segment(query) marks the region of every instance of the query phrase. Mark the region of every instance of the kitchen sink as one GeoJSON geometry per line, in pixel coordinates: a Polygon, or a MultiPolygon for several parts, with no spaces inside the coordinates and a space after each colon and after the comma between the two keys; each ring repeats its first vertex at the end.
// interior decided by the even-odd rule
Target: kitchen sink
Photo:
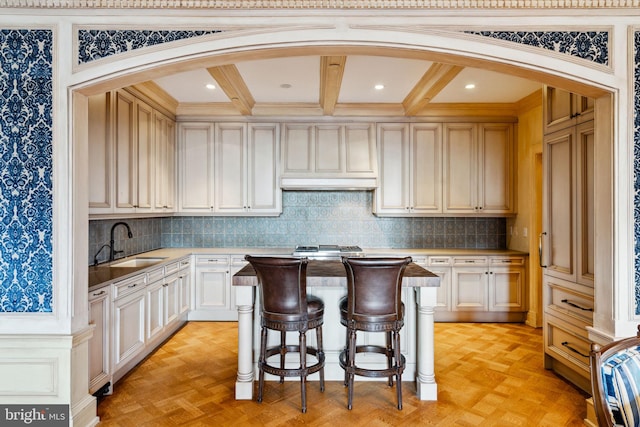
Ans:
{"type": "Polygon", "coordinates": [[[167,258],[165,257],[135,257],[123,261],[110,264],[110,268],[121,268],[142,267],[151,266],[161,262],[167,258]]]}

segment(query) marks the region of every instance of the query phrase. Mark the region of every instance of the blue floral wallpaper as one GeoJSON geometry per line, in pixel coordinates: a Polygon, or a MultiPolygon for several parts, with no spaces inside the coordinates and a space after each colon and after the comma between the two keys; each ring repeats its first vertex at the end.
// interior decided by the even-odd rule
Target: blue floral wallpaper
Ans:
{"type": "Polygon", "coordinates": [[[465,33],[480,35],[523,44],[546,49],[584,59],[599,64],[608,65],[608,48],[609,32],[569,32],[551,31],[545,32],[539,31],[535,32],[521,31],[517,32],[501,31],[468,31],[465,33]]]}
{"type": "Polygon", "coordinates": [[[0,30],[0,312],[52,312],[52,83],[52,32],[48,30],[0,30]]]}
{"type": "Polygon", "coordinates": [[[635,265],[635,314],[640,316],[640,32],[635,32],[634,35],[634,233],[635,257],[634,261],[635,265]]]}
{"type": "Polygon", "coordinates": [[[81,64],[102,58],[142,48],[178,40],[221,32],[219,30],[197,31],[176,31],[164,30],[160,31],[144,30],[78,30],[78,44],[79,48],[78,57],[78,63],[81,64]]]}

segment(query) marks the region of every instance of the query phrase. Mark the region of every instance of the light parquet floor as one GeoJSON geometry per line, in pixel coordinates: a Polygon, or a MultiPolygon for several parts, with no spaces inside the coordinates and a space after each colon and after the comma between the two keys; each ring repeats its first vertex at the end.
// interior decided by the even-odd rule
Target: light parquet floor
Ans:
{"type": "Polygon", "coordinates": [[[341,382],[328,382],[324,393],[320,393],[317,382],[308,382],[308,409],[306,415],[300,412],[299,382],[266,382],[263,404],[252,401],[235,401],[234,395],[237,361],[237,322],[190,322],[168,341],[115,385],[113,395],[103,397],[98,404],[99,427],[216,426],[268,426],[301,425],[324,426],[501,426],[581,426],[586,415],[585,394],[543,367],[542,331],[520,324],[435,323],[435,371],[438,384],[438,402],[419,401],[415,395],[415,385],[409,381],[403,382],[403,411],[395,408],[395,388],[390,388],[381,382],[356,382],[353,410],[346,410],[346,389],[341,382]]]}

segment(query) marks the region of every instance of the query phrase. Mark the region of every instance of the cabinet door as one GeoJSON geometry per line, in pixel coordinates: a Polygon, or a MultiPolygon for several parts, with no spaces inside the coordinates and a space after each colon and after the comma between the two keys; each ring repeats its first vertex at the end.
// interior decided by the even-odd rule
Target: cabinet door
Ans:
{"type": "Polygon", "coordinates": [[[478,174],[479,178],[478,185],[478,212],[487,213],[510,213],[514,212],[513,182],[514,156],[512,124],[483,124],[479,126],[478,174]]]}
{"type": "Polygon", "coordinates": [[[335,124],[314,125],[315,136],[314,153],[313,157],[314,159],[312,171],[319,174],[338,174],[346,172],[342,166],[344,163],[344,151],[343,130],[342,126],[335,124]]]}
{"type": "Polygon", "coordinates": [[[144,350],[145,342],[145,297],[146,293],[143,290],[114,301],[114,358],[113,360],[114,372],[118,370],[130,360],[144,350]]]}
{"type": "Polygon", "coordinates": [[[136,116],[136,133],[135,144],[136,166],[136,173],[134,177],[136,188],[136,195],[134,207],[136,208],[136,212],[146,212],[150,211],[153,203],[152,199],[155,179],[154,168],[155,163],[153,123],[153,109],[148,105],[138,100],[135,102],[136,116]]]}
{"type": "Polygon", "coordinates": [[[109,213],[113,212],[113,167],[114,161],[113,156],[114,152],[111,137],[112,129],[110,129],[112,92],[88,97],[88,133],[89,137],[88,150],[89,190],[88,194],[89,200],[89,214],[109,213]]]}
{"type": "Polygon", "coordinates": [[[158,212],[171,212],[174,210],[175,184],[175,122],[157,111],[154,114],[154,118],[155,162],[155,187],[154,210],[158,212]]]}
{"type": "Polygon", "coordinates": [[[525,296],[524,292],[525,288],[524,269],[519,267],[492,267],[489,273],[489,311],[525,311],[525,296]]]}
{"type": "Polygon", "coordinates": [[[179,123],[179,142],[180,148],[179,153],[180,175],[179,209],[183,212],[213,212],[213,189],[214,125],[210,123],[179,123]]]}
{"type": "Polygon", "coordinates": [[[278,160],[280,155],[279,146],[279,129],[277,124],[263,123],[265,124],[250,124],[248,128],[248,156],[246,169],[247,175],[247,205],[251,214],[272,213],[277,214],[282,212],[282,196],[278,181],[278,160]]]}
{"type": "Polygon", "coordinates": [[[247,185],[246,180],[246,124],[240,123],[222,123],[216,124],[215,149],[215,163],[214,180],[215,184],[214,207],[215,212],[243,212],[247,209],[246,196],[247,185]]]}
{"type": "Polygon", "coordinates": [[[442,124],[416,124],[411,126],[410,156],[411,190],[411,199],[410,210],[415,213],[438,213],[442,211],[442,124]]]}
{"type": "Polygon", "coordinates": [[[229,261],[228,257],[220,257],[216,256],[208,257],[198,256],[196,263],[196,310],[213,311],[229,310],[231,306],[231,298],[229,274],[229,261]]]}
{"type": "Polygon", "coordinates": [[[379,187],[375,192],[375,208],[377,214],[405,214],[409,212],[410,202],[409,184],[410,180],[409,161],[409,125],[400,123],[378,124],[378,150],[380,181],[379,187]]]}
{"type": "Polygon", "coordinates": [[[465,267],[461,268],[455,267],[452,270],[452,311],[487,311],[488,306],[487,297],[488,276],[486,267],[465,267]]]}
{"type": "Polygon", "coordinates": [[[283,175],[292,175],[307,174],[312,172],[315,162],[313,137],[314,139],[314,126],[310,124],[296,124],[288,123],[283,125],[283,140],[282,155],[283,175]]]}
{"type": "Polygon", "coordinates": [[[164,308],[163,319],[166,327],[179,319],[180,311],[180,279],[178,275],[174,274],[164,279],[163,288],[164,308]]]}
{"type": "Polygon", "coordinates": [[[460,123],[444,124],[444,162],[443,166],[444,180],[444,212],[451,213],[474,213],[478,211],[477,190],[477,128],[476,124],[460,123]]]}
{"type": "Polygon", "coordinates": [[[592,121],[577,126],[576,133],[577,164],[576,197],[576,216],[577,226],[576,235],[579,248],[579,254],[577,260],[577,282],[590,287],[594,287],[595,262],[594,247],[595,233],[594,216],[595,212],[594,199],[594,167],[595,163],[594,152],[594,126],[592,121]]]}
{"type": "Polygon", "coordinates": [[[164,305],[163,280],[160,280],[147,286],[146,290],[147,298],[146,313],[147,317],[146,326],[146,340],[150,341],[162,333],[164,326],[164,305]]]}
{"type": "Polygon", "coordinates": [[[135,138],[135,98],[126,92],[120,90],[115,92],[115,104],[114,109],[115,125],[115,149],[116,171],[115,175],[116,183],[116,195],[115,208],[122,212],[128,211],[133,212],[136,204],[137,196],[137,179],[135,178],[137,173],[135,138]]]}
{"type": "Polygon", "coordinates": [[[89,385],[90,393],[94,393],[109,381],[110,369],[110,347],[109,343],[110,337],[110,294],[108,286],[101,289],[94,291],[89,294],[89,323],[95,325],[92,338],[89,342],[89,385]]]}
{"type": "Polygon", "coordinates": [[[344,124],[345,167],[346,174],[361,174],[369,176],[376,176],[378,169],[377,154],[375,148],[375,129],[374,125],[367,123],[344,124]]]}
{"type": "Polygon", "coordinates": [[[187,313],[191,307],[191,274],[190,270],[188,268],[180,271],[179,274],[179,288],[180,304],[179,311],[180,315],[187,313]]]}
{"type": "Polygon", "coordinates": [[[576,125],[584,122],[593,120],[594,116],[594,107],[595,103],[593,98],[586,97],[560,89],[547,86],[544,91],[545,121],[545,134],[576,125]]]}
{"type": "Polygon", "coordinates": [[[543,254],[544,258],[543,263],[546,267],[545,274],[571,281],[576,281],[575,258],[575,224],[574,220],[575,194],[575,170],[573,158],[575,139],[575,134],[572,128],[566,128],[545,137],[544,152],[543,151],[545,173],[544,194],[544,228],[546,235],[543,254]]]}

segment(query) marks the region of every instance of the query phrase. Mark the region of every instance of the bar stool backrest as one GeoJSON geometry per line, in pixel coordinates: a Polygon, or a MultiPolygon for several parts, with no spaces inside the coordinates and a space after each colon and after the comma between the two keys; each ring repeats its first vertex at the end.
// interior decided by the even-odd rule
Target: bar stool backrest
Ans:
{"type": "Polygon", "coordinates": [[[402,278],[406,267],[412,260],[410,256],[403,258],[342,258],[347,272],[348,302],[348,317],[356,317],[395,316],[395,320],[401,320],[403,315],[401,296],[402,278]]]}
{"type": "Polygon", "coordinates": [[[265,313],[274,313],[306,316],[307,310],[306,279],[307,259],[251,256],[247,255],[245,259],[250,262],[256,273],[259,282],[261,310],[265,313]]]}

